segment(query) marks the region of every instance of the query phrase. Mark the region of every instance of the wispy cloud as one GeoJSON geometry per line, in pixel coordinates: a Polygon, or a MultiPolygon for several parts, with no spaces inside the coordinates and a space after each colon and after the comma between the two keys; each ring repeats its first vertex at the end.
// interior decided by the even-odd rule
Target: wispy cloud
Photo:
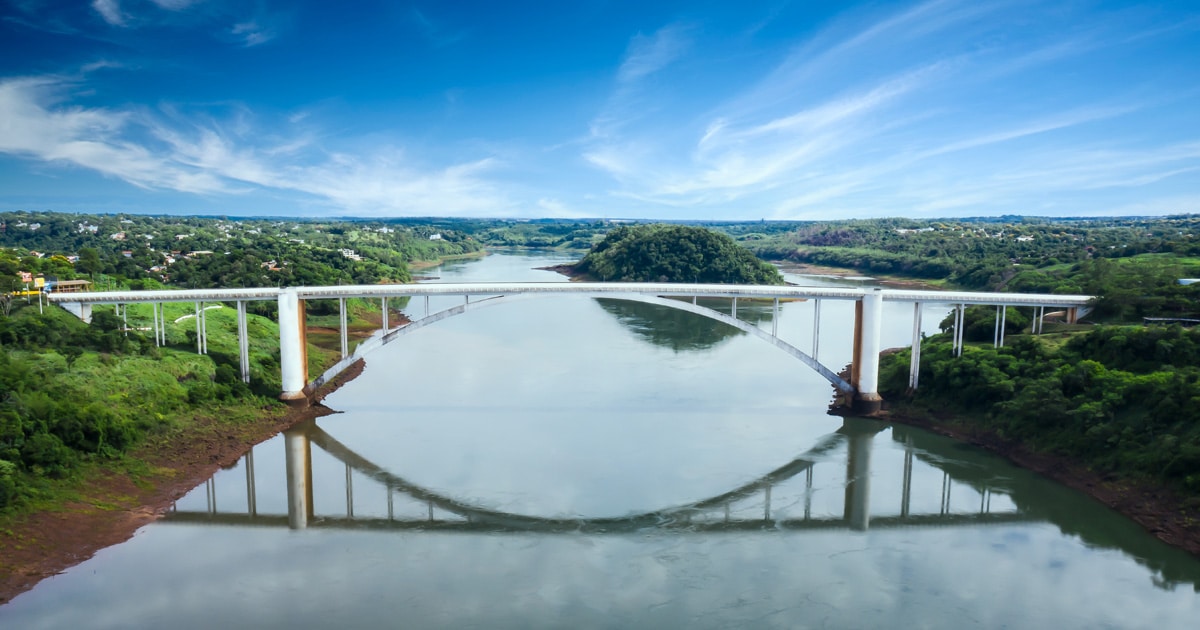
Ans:
{"type": "Polygon", "coordinates": [[[602,138],[612,136],[626,125],[643,117],[648,113],[645,101],[646,84],[652,83],[648,80],[679,60],[688,47],[687,28],[679,24],[671,24],[660,29],[650,36],[639,34],[633,37],[616,72],[616,88],[601,111],[590,123],[589,133],[592,138],[602,138]]]}
{"type": "Polygon", "coordinates": [[[1089,107],[1076,111],[1057,114],[1041,120],[1024,122],[1013,128],[997,130],[973,137],[954,141],[926,151],[920,152],[916,157],[920,159],[1001,143],[1110,118],[1134,111],[1138,108],[1134,106],[1120,107],[1089,107]]]}
{"type": "Polygon", "coordinates": [[[92,5],[93,9],[109,24],[115,26],[126,26],[126,18],[121,9],[117,0],[93,0],[92,5]]]}
{"type": "Polygon", "coordinates": [[[624,184],[641,189],[635,192],[638,198],[689,206],[729,201],[813,176],[799,172],[805,168],[819,168],[822,160],[860,145],[890,122],[876,119],[877,114],[922,85],[939,77],[939,66],[935,64],[886,79],[879,84],[763,120],[731,121],[720,118],[709,121],[686,161],[673,160],[658,150],[629,151],[627,144],[594,148],[583,156],[591,163],[606,170],[624,184]]]}
{"type": "Polygon", "coordinates": [[[154,4],[163,9],[173,11],[180,11],[187,8],[192,5],[197,3],[200,0],[151,0],[154,4]]]}
{"type": "Polygon", "coordinates": [[[276,33],[272,27],[260,24],[258,20],[245,21],[233,25],[229,32],[246,47],[251,47],[260,45],[272,40],[276,37],[276,33]]]}
{"type": "Polygon", "coordinates": [[[482,215],[509,216],[517,213],[517,207],[488,176],[502,166],[491,156],[444,166],[425,166],[407,159],[401,150],[380,150],[368,156],[323,151],[311,142],[259,129],[224,130],[218,125],[179,124],[176,120],[144,110],[117,110],[67,105],[71,85],[57,76],[0,81],[0,152],[46,162],[89,169],[143,188],[210,195],[238,195],[262,189],[304,194],[338,211],[367,215],[482,215]],[[280,138],[279,142],[250,142],[246,138],[280,138]]]}
{"type": "Polygon", "coordinates": [[[639,81],[660,71],[679,58],[686,48],[687,43],[684,33],[685,29],[679,25],[668,25],[650,36],[640,34],[634,37],[617,72],[617,80],[623,84],[639,81]]]}
{"type": "Polygon", "coordinates": [[[85,64],[81,66],[80,71],[85,74],[91,73],[99,70],[124,68],[124,64],[114,61],[106,59],[101,59],[96,61],[85,64]]]}
{"type": "Polygon", "coordinates": [[[994,38],[997,20],[1015,19],[1007,4],[932,0],[863,23],[860,15],[843,18],[783,54],[778,62],[734,92],[714,88],[712,105],[683,119],[676,108],[658,116],[645,113],[683,97],[667,93],[657,102],[640,101],[637,108],[613,106],[626,100],[625,81],[655,75],[657,85],[671,86],[672,46],[640,42],[620,67],[610,101],[592,123],[592,134],[580,157],[613,179],[612,196],[655,207],[688,209],[694,213],[751,206],[760,217],[787,218],[813,214],[925,212],[1022,212],[1037,207],[1037,195],[1081,199],[1091,190],[1147,186],[1179,181],[1200,171],[1200,157],[1186,149],[1132,148],[1147,141],[1143,136],[1096,132],[1107,127],[1117,129],[1159,105],[1142,88],[1123,97],[1111,90],[1106,103],[1093,96],[1057,89],[1056,76],[1044,71],[1111,45],[1102,35],[1110,23],[1073,25],[1071,39],[1056,39],[1054,28],[1018,38],[994,38]],[[1047,84],[1045,97],[1021,84],[1032,76],[1047,84]],[[1084,138],[1105,150],[1090,152],[1077,144],[1084,138]]]}
{"type": "Polygon", "coordinates": [[[587,213],[573,208],[556,198],[542,198],[537,201],[537,207],[541,210],[543,215],[547,217],[558,218],[584,218],[590,215],[587,213]]]}

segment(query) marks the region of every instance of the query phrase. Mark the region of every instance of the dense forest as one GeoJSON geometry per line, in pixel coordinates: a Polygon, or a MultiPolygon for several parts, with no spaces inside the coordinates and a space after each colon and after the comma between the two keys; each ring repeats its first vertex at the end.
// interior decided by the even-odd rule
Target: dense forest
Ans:
{"type": "Polygon", "coordinates": [[[935,336],[922,343],[919,388],[908,393],[909,349],[883,357],[880,376],[881,394],[901,409],[917,409],[1040,450],[1067,456],[1095,470],[1124,479],[1172,484],[1197,497],[1192,507],[1200,507],[1200,329],[1176,326],[1104,326],[1066,338],[1043,338],[1027,335],[1011,338],[1004,347],[968,346],[960,357],[954,357],[948,335],[935,336]]]}
{"type": "Polygon", "coordinates": [[[617,226],[574,267],[577,272],[601,281],[660,282],[688,282],[734,284],[783,284],[782,277],[776,268],[761,261],[727,235],[700,227],[660,224],[617,226]]]}

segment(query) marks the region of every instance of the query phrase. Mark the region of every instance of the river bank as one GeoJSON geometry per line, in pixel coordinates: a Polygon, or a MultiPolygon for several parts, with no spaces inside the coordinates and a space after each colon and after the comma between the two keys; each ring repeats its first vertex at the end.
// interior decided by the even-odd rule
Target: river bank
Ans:
{"type": "Polygon", "coordinates": [[[462,260],[470,260],[482,258],[488,255],[488,250],[478,250],[478,251],[461,254],[443,256],[435,260],[415,260],[407,262],[409,272],[421,271],[438,267],[449,261],[462,260]]]}
{"type": "Polygon", "coordinates": [[[775,261],[781,272],[791,274],[817,276],[824,276],[841,280],[860,281],[867,280],[876,282],[882,285],[902,289],[929,290],[947,290],[945,284],[899,276],[881,275],[866,276],[856,270],[801,263],[790,261],[775,261]]]}
{"type": "Polygon", "coordinates": [[[912,426],[958,440],[984,449],[1007,459],[1018,466],[1037,473],[1090,497],[1137,523],[1161,541],[1200,557],[1200,511],[1185,497],[1162,485],[1146,482],[1130,482],[1096,472],[1070,458],[1032,450],[1020,443],[1005,439],[990,431],[906,405],[885,403],[884,409],[872,416],[877,419],[912,426]]]}
{"type": "Polygon", "coordinates": [[[152,436],[113,467],[98,465],[82,474],[88,478],[77,488],[79,498],[55,509],[41,510],[9,518],[0,532],[0,555],[4,572],[0,576],[0,605],[30,589],[43,579],[55,575],[92,557],[97,551],[128,540],[140,528],[165,514],[174,502],[222,468],[233,466],[254,446],[303,421],[331,413],[319,401],[360,374],[364,365],[361,361],[318,391],[308,405],[292,407],[279,403],[264,407],[259,421],[248,423],[232,423],[219,414],[197,416],[185,427],[168,435],[152,436]]]}
{"type": "MultiPolygon", "coordinates": [[[[58,491],[70,499],[49,502],[26,513],[6,516],[0,520],[0,606],[44,579],[91,558],[97,551],[128,540],[141,527],[161,517],[175,501],[223,468],[236,464],[254,446],[303,421],[329,414],[329,410],[318,403],[326,396],[359,375],[364,367],[361,361],[322,388],[302,407],[292,407],[272,401],[257,409],[244,406],[213,411],[197,409],[192,417],[180,422],[178,428],[167,433],[148,436],[145,441],[117,460],[95,462],[77,473],[79,483],[58,491]],[[230,419],[237,415],[255,417],[250,421],[230,419]]],[[[352,339],[360,341],[377,332],[382,323],[381,312],[361,313],[350,331],[352,339]]],[[[310,343],[330,350],[338,344],[338,330],[309,327],[310,343]]],[[[389,314],[392,326],[410,321],[398,310],[389,314]]]]}

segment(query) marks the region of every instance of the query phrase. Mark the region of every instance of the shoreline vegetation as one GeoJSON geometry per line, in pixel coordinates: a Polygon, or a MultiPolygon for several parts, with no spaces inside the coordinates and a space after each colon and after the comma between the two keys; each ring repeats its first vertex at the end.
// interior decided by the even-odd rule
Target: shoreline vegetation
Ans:
{"type": "Polygon", "coordinates": [[[1026,444],[1003,438],[998,432],[964,421],[961,416],[941,416],[922,408],[885,401],[883,409],[869,417],[887,422],[907,425],[942,435],[978,447],[1003,458],[1022,468],[1029,470],[1086,495],[1136,523],[1162,542],[1200,557],[1200,518],[1193,506],[1194,501],[1163,485],[1143,480],[1138,481],[1118,479],[1112,475],[1098,472],[1082,464],[1076,459],[1032,449],[1026,444]]]}
{"type": "MultiPolygon", "coordinates": [[[[84,461],[64,479],[46,481],[37,491],[43,496],[20,511],[0,512],[0,606],[40,582],[88,559],[99,550],[128,540],[138,529],[162,516],[176,501],[219,470],[236,464],[250,449],[298,423],[331,413],[320,401],[360,374],[366,365],[360,360],[314,393],[303,405],[289,405],[270,397],[256,396],[190,407],[162,427],[150,431],[127,452],[111,457],[84,461]]],[[[334,362],[334,349],[340,342],[336,329],[322,325],[323,315],[309,315],[309,345],[310,370],[319,370],[334,362]]],[[[383,322],[377,304],[352,302],[348,331],[352,346],[372,336],[383,322]]],[[[214,325],[210,329],[210,349],[219,347],[229,333],[214,325]]],[[[389,310],[392,325],[408,322],[401,312],[389,310]]]]}
{"type": "MultiPolygon", "coordinates": [[[[1185,329],[1177,324],[1154,326],[1096,326],[1080,331],[1064,326],[1042,335],[1016,334],[1000,349],[987,342],[969,343],[960,357],[955,355],[945,333],[926,338],[922,344],[918,389],[907,388],[911,348],[886,350],[880,361],[880,391],[886,401],[884,418],[932,429],[980,446],[1093,497],[1131,519],[1162,540],[1200,557],[1200,396],[1200,329],[1185,329]]],[[[967,316],[966,335],[971,339],[973,317],[967,316]]],[[[983,334],[991,334],[990,322],[983,334]]]]}
{"type": "MultiPolygon", "coordinates": [[[[411,220],[316,222],[87,215],[18,212],[1,214],[0,277],[9,281],[0,291],[19,290],[17,270],[61,279],[88,278],[97,289],[151,289],[194,286],[273,286],[281,284],[363,284],[412,281],[415,272],[449,261],[487,256],[486,247],[528,247],[590,254],[599,269],[618,272],[613,253],[638,263],[665,263],[650,281],[722,281],[698,277],[703,260],[670,261],[671,239],[695,229],[718,250],[732,246],[778,262],[785,270],[853,279],[860,274],[900,287],[955,288],[996,291],[1089,293],[1100,296],[1093,317],[1107,322],[1140,321],[1142,317],[1196,317],[1200,285],[1177,286],[1176,278],[1200,276],[1200,217],[1044,220],[1015,217],[937,221],[890,219],[860,221],[699,224],[683,231],[680,224],[654,226],[604,221],[411,220]],[[648,235],[658,247],[631,246],[631,235],[648,235]],[[116,237],[127,232],[145,237],[127,245],[116,237]],[[169,242],[177,250],[156,252],[150,243],[169,242]]],[[[116,319],[103,311],[81,351],[67,349],[81,332],[56,333],[29,321],[29,303],[5,300],[0,332],[3,355],[79,385],[81,372],[109,369],[140,353],[175,361],[185,400],[162,427],[147,432],[127,450],[100,449],[79,459],[69,472],[41,480],[19,510],[0,510],[0,604],[105,547],[125,540],[220,467],[232,465],[250,448],[305,418],[325,412],[317,397],[309,410],[291,409],[265,397],[275,362],[266,348],[252,349],[255,395],[242,399],[221,354],[220,325],[209,329],[212,358],[202,367],[188,348],[187,322],[173,328],[168,348],[128,348],[116,337],[116,319]]],[[[979,446],[1091,496],[1137,522],[1163,541],[1200,556],[1200,501],[1166,482],[1166,473],[1189,473],[1197,453],[1173,443],[1159,446],[1179,455],[1158,474],[1127,476],[988,426],[988,414],[911,400],[893,390],[878,419],[921,427],[979,446]]],[[[314,302],[309,311],[310,372],[333,358],[336,311],[314,302]]],[[[378,305],[351,301],[351,341],[360,342],[379,326],[378,305]]],[[[12,450],[0,453],[0,500],[14,472],[12,450]]],[[[579,281],[607,279],[568,264],[549,268],[579,281]]],[[[251,320],[269,338],[270,309],[259,309],[251,320]]],[[[362,362],[321,390],[321,397],[355,376],[362,362]]],[[[968,318],[968,334],[974,323],[990,337],[992,322],[968,318]]],[[[1067,334],[1045,339],[1052,348],[1070,343],[1067,334]]],[[[1018,329],[1022,314],[1010,310],[1008,323],[1018,329]]],[[[1199,471],[1181,476],[1186,483],[1200,483],[1199,471]]],[[[1008,399],[1018,396],[1024,384],[1014,380],[1008,399]]],[[[151,319],[132,307],[130,321],[151,319]]],[[[13,444],[11,434],[0,433],[0,447],[13,444]]],[[[209,314],[214,324],[227,314],[209,314]]],[[[930,381],[922,374],[922,394],[930,381]]]]}

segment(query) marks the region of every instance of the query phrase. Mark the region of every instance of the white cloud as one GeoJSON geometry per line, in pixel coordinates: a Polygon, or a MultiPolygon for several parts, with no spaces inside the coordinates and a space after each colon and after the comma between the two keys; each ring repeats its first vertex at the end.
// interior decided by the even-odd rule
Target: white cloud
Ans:
{"type": "Polygon", "coordinates": [[[246,47],[251,47],[263,44],[275,38],[276,34],[272,28],[261,26],[256,19],[249,21],[236,24],[230,29],[230,33],[236,37],[246,47]]]}
{"type": "Polygon", "coordinates": [[[520,210],[488,176],[502,165],[490,157],[438,167],[414,164],[399,151],[381,151],[365,156],[323,152],[306,139],[289,137],[274,144],[248,144],[234,139],[272,137],[266,130],[244,129],[233,135],[213,125],[205,126],[168,119],[140,110],[121,111],[65,105],[68,84],[55,77],[0,80],[0,153],[89,169],[143,188],[215,195],[237,195],[263,189],[303,194],[314,198],[339,211],[367,215],[513,216],[520,210]]]}
{"type": "Polygon", "coordinates": [[[583,218],[589,216],[586,212],[579,211],[569,206],[557,198],[542,198],[537,201],[537,207],[542,210],[542,216],[557,218],[583,218]]]}
{"type": "Polygon", "coordinates": [[[105,59],[101,59],[84,65],[80,68],[81,72],[85,74],[104,69],[117,69],[125,66],[121,63],[105,59]]]}
{"type": "Polygon", "coordinates": [[[196,3],[198,0],[152,0],[153,3],[162,9],[174,11],[180,11],[196,3]]]}
{"type": "Polygon", "coordinates": [[[669,25],[661,29],[651,36],[639,35],[633,38],[617,73],[617,80],[622,83],[631,83],[657,73],[678,59],[686,48],[687,42],[683,35],[683,29],[677,25],[669,25]]]}
{"type": "Polygon", "coordinates": [[[92,6],[108,24],[115,26],[124,26],[126,23],[126,19],[121,10],[117,0],[93,0],[92,6]]]}

